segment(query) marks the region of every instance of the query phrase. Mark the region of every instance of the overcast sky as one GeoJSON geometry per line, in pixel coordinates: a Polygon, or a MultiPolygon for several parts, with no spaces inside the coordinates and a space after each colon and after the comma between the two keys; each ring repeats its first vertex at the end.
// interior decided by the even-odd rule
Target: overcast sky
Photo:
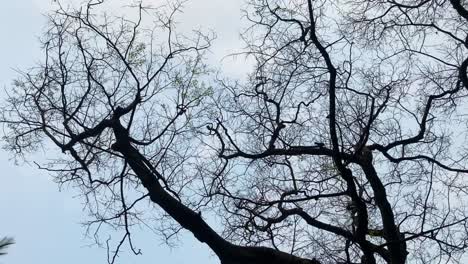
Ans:
{"type": "MultiPolygon", "coordinates": [[[[60,192],[57,186],[47,174],[30,165],[22,163],[15,165],[11,154],[1,150],[0,157],[1,178],[0,183],[0,236],[13,236],[17,243],[8,250],[9,254],[0,258],[2,264],[21,264],[32,263],[36,264],[75,263],[106,263],[106,250],[88,245],[92,242],[84,237],[84,228],[79,224],[88,219],[82,212],[82,200],[73,197],[75,193],[70,189],[64,189],[60,192]]],[[[51,7],[52,0],[19,0],[17,1],[2,1],[0,12],[0,32],[2,40],[0,44],[0,84],[2,89],[8,90],[13,78],[17,75],[13,69],[26,69],[42,58],[37,40],[45,23],[44,15],[51,7]]],[[[213,60],[218,62],[222,56],[234,51],[239,47],[240,13],[241,0],[190,0],[186,6],[185,12],[179,21],[184,27],[209,28],[215,31],[218,37],[214,44],[213,60]]],[[[143,256],[123,255],[118,263],[219,263],[207,247],[194,239],[192,235],[186,232],[179,246],[173,249],[161,244],[160,239],[150,234],[139,233],[138,247],[143,249],[143,256]]],[[[237,73],[245,66],[242,61],[225,61],[222,66],[228,72],[237,73]]],[[[45,154],[39,153],[30,160],[40,160],[45,154]]],[[[112,0],[118,5],[126,2],[121,0],[112,0]]],[[[157,0],[149,0],[153,2],[157,4],[157,0]]]]}

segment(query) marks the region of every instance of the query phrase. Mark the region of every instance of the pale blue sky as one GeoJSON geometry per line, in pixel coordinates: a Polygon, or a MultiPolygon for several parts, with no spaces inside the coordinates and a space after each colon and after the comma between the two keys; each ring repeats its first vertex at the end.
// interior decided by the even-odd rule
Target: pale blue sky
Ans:
{"type": "MultiPolygon", "coordinates": [[[[74,193],[71,189],[58,190],[58,186],[52,182],[48,175],[31,165],[25,164],[14,165],[11,154],[1,150],[0,155],[0,167],[2,171],[0,182],[0,236],[14,236],[17,242],[9,250],[9,254],[0,258],[0,264],[21,264],[32,263],[36,264],[75,263],[106,263],[106,249],[85,246],[92,242],[83,238],[84,228],[79,224],[87,219],[83,214],[80,198],[73,198],[74,193]]],[[[45,22],[44,14],[50,7],[51,0],[20,0],[16,1],[3,1],[0,11],[0,32],[1,36],[0,47],[0,87],[7,90],[16,74],[13,68],[24,69],[33,65],[41,56],[37,39],[40,35],[45,22]]],[[[197,27],[210,28],[217,32],[218,38],[213,47],[213,61],[218,61],[221,57],[240,45],[238,38],[240,14],[239,8],[242,1],[204,0],[191,0],[187,5],[183,17],[178,20],[183,28],[197,27]]],[[[176,264],[191,263],[219,263],[207,247],[194,239],[187,231],[177,248],[171,249],[161,244],[161,240],[153,235],[140,232],[137,246],[143,249],[143,256],[123,255],[118,263],[172,263],[176,264]]],[[[223,68],[229,72],[236,73],[245,66],[240,62],[225,61],[223,68]]],[[[42,158],[40,153],[30,158],[33,160],[42,158]]],[[[113,0],[117,3],[124,3],[123,1],[113,0]]]]}

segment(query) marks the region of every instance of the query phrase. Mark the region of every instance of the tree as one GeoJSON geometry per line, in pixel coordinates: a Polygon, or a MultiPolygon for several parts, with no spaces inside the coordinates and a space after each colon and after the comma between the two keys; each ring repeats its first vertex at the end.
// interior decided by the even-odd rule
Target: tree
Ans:
{"type": "Polygon", "coordinates": [[[60,184],[67,183],[81,190],[93,217],[88,226],[98,231],[105,224],[124,232],[108,262],[113,262],[122,246],[126,245],[139,255],[132,239],[132,226],[142,222],[169,238],[184,228],[212,249],[223,264],[244,263],[459,263],[468,245],[467,190],[466,106],[468,54],[468,11],[463,2],[455,0],[387,1],[310,1],[250,0],[244,16],[250,24],[242,35],[247,47],[240,53],[255,61],[247,80],[235,80],[215,73],[203,59],[214,37],[197,30],[191,37],[178,34],[174,26],[174,18],[182,6],[177,1],[156,9],[139,4],[124,9],[130,20],[105,14],[106,4],[101,0],[94,0],[77,10],[60,8],[50,16],[50,26],[43,39],[45,60],[37,67],[24,72],[15,82],[2,111],[2,121],[6,126],[6,146],[20,157],[39,148],[59,149],[64,154],[48,157],[54,161],[40,167],[52,172],[60,184]],[[214,220],[225,229],[220,234],[208,223],[214,220]],[[153,27],[147,27],[147,20],[154,21],[153,27]]]}
{"type": "Polygon", "coordinates": [[[0,255],[6,255],[6,252],[3,250],[6,250],[10,245],[14,244],[14,239],[13,239],[9,237],[3,237],[0,241],[0,255]]]}

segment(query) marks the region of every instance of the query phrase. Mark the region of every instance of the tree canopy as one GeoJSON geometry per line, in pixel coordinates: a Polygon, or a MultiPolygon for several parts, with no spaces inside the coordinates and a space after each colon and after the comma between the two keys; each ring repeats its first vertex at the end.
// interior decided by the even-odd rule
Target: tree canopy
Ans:
{"type": "Polygon", "coordinates": [[[132,239],[133,226],[141,223],[168,239],[183,228],[209,246],[223,264],[286,263],[461,263],[468,244],[467,128],[468,8],[461,0],[337,0],[248,0],[244,11],[245,29],[241,34],[245,46],[239,54],[253,61],[251,72],[243,79],[233,78],[205,60],[215,36],[200,29],[184,36],[176,27],[177,15],[183,8],[183,2],[171,1],[160,7],[146,6],[144,2],[122,7],[125,17],[107,13],[105,0],[91,0],[78,9],[60,7],[49,15],[48,29],[42,36],[44,60],[34,68],[23,71],[13,85],[1,110],[1,121],[5,126],[5,147],[19,157],[29,159],[27,154],[42,148],[56,150],[40,168],[50,171],[59,184],[67,184],[81,191],[91,216],[88,227],[98,233],[105,225],[121,230],[122,236],[110,245],[109,263],[113,263],[124,246],[139,255],[138,242],[132,239]]]}

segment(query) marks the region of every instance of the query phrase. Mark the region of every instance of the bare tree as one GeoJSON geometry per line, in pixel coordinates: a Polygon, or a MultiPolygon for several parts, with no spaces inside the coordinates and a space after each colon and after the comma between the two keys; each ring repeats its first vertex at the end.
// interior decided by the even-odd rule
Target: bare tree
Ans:
{"type": "Polygon", "coordinates": [[[16,81],[2,112],[2,121],[6,126],[6,147],[20,156],[40,148],[61,150],[64,154],[48,157],[52,162],[40,167],[53,172],[59,184],[68,183],[80,189],[94,218],[88,223],[89,231],[97,234],[104,224],[123,231],[123,235],[108,258],[113,263],[122,245],[127,245],[136,254],[140,254],[132,238],[132,226],[142,222],[168,239],[184,228],[211,248],[223,264],[280,263],[460,263],[468,244],[467,180],[467,117],[466,111],[468,52],[468,11],[462,1],[405,1],[250,0],[244,12],[249,26],[242,35],[247,47],[240,53],[256,61],[246,81],[223,77],[211,78],[212,72],[203,60],[213,38],[199,31],[188,37],[178,34],[174,26],[174,17],[182,6],[179,2],[155,9],[138,5],[128,7],[136,18],[132,20],[105,15],[105,2],[95,0],[78,10],[60,8],[50,16],[50,27],[43,39],[45,58],[44,63],[27,71],[16,81]],[[225,228],[221,234],[206,222],[209,217],[225,228]],[[145,19],[153,20],[154,26],[147,29],[145,19]]]}
{"type": "Polygon", "coordinates": [[[6,255],[7,253],[5,251],[7,248],[15,243],[13,238],[7,237],[2,237],[4,238],[0,239],[0,255],[6,255]]]}

